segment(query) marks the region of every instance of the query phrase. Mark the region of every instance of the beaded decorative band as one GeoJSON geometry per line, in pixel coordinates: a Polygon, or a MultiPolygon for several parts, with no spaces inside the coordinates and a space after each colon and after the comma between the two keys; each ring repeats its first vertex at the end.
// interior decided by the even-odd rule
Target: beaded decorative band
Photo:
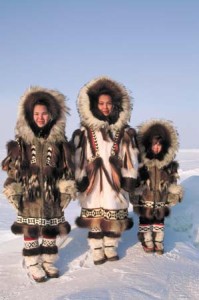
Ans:
{"type": "Polygon", "coordinates": [[[106,210],[102,208],[88,209],[82,208],[81,213],[81,217],[84,218],[103,218],[109,220],[122,220],[127,218],[128,216],[128,209],[112,210],[106,210]]]}
{"type": "Polygon", "coordinates": [[[170,206],[166,203],[164,202],[155,202],[155,203],[152,201],[142,201],[141,204],[135,204],[134,202],[134,205],[133,203],[134,207],[138,207],[151,208],[157,209],[162,208],[166,206],[170,206]]]}
{"type": "Polygon", "coordinates": [[[151,225],[139,225],[139,227],[138,231],[144,233],[150,231],[151,231],[151,225]]]}
{"type": "Polygon", "coordinates": [[[21,216],[18,216],[17,219],[17,223],[31,225],[36,225],[45,226],[47,225],[54,226],[65,222],[65,217],[63,216],[60,218],[47,219],[39,218],[34,218],[28,217],[30,218],[25,218],[21,216]]]}
{"type": "Polygon", "coordinates": [[[42,241],[42,246],[45,247],[55,247],[56,245],[56,239],[54,238],[55,239],[51,239],[43,238],[42,241]]]}
{"type": "Polygon", "coordinates": [[[27,240],[29,241],[25,240],[24,241],[24,248],[27,249],[32,249],[40,247],[39,246],[39,241],[37,240],[27,240]]]}
{"type": "Polygon", "coordinates": [[[153,232],[163,232],[164,230],[164,224],[154,224],[153,227],[153,232]]]}

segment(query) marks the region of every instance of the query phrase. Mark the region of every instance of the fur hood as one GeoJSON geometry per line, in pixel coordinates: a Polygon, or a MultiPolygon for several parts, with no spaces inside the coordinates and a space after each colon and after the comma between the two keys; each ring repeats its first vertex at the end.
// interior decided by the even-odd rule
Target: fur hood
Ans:
{"type": "Polygon", "coordinates": [[[174,127],[171,121],[154,119],[143,123],[138,127],[138,136],[137,134],[139,148],[141,156],[141,160],[147,167],[151,167],[156,166],[159,168],[161,168],[169,164],[174,158],[177,152],[179,147],[178,136],[178,132],[174,127]],[[151,158],[149,152],[146,150],[151,148],[152,137],[155,135],[160,135],[163,140],[163,150],[159,156],[158,155],[154,158],[151,158]]]}
{"type": "Polygon", "coordinates": [[[33,109],[35,104],[38,99],[46,99],[46,106],[47,106],[52,118],[48,127],[48,138],[47,138],[49,142],[61,142],[65,141],[65,131],[66,113],[68,113],[68,109],[66,106],[65,101],[66,99],[64,95],[55,90],[51,90],[37,86],[33,86],[26,90],[24,94],[21,98],[19,103],[17,121],[15,131],[17,137],[20,137],[25,140],[28,144],[32,143],[36,135],[36,126],[33,120],[33,109]]]}
{"type": "Polygon", "coordinates": [[[95,131],[103,128],[109,128],[113,131],[120,129],[129,122],[131,114],[132,107],[131,98],[125,87],[121,84],[107,77],[99,77],[92,80],[83,86],[80,91],[78,96],[77,103],[78,110],[80,117],[82,126],[92,127],[95,131]],[[108,118],[101,115],[97,107],[97,103],[99,95],[104,94],[108,94],[107,93],[111,96],[113,104],[113,109],[111,114],[108,118]]]}

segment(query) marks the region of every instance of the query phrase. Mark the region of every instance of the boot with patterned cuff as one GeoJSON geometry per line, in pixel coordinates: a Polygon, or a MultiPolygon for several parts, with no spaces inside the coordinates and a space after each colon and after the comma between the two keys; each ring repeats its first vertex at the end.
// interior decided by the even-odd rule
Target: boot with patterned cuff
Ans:
{"type": "Polygon", "coordinates": [[[149,225],[139,225],[139,227],[138,238],[142,245],[143,249],[146,253],[153,253],[154,251],[154,246],[152,233],[151,226],[149,225]]]}
{"type": "Polygon", "coordinates": [[[42,258],[42,266],[44,270],[49,278],[58,278],[59,276],[59,271],[57,267],[54,264],[58,258],[58,248],[56,244],[56,240],[55,238],[51,238],[43,237],[42,242],[41,248],[42,258]]]}
{"type": "Polygon", "coordinates": [[[41,265],[41,259],[39,243],[38,239],[34,239],[30,237],[24,237],[24,246],[23,253],[25,265],[27,269],[28,275],[37,282],[43,282],[47,280],[46,274],[41,265]]]}
{"type": "Polygon", "coordinates": [[[164,246],[163,242],[164,238],[164,224],[154,224],[153,227],[153,235],[155,248],[155,252],[160,255],[164,254],[164,246]]]}

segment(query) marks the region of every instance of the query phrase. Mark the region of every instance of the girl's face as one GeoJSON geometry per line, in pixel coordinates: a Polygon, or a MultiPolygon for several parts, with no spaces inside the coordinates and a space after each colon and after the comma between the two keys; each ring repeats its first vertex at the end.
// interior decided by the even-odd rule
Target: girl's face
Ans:
{"type": "Polygon", "coordinates": [[[48,123],[50,119],[50,115],[48,111],[46,106],[45,105],[37,104],[34,107],[33,114],[33,118],[38,127],[42,128],[43,127],[48,123]]]}
{"type": "Polygon", "coordinates": [[[98,108],[101,113],[105,116],[109,116],[112,110],[113,105],[112,104],[112,100],[110,95],[103,94],[99,96],[98,103],[98,108]]]}
{"type": "Polygon", "coordinates": [[[156,144],[152,145],[152,152],[155,154],[159,154],[162,150],[162,145],[158,143],[154,143],[156,144]]]}

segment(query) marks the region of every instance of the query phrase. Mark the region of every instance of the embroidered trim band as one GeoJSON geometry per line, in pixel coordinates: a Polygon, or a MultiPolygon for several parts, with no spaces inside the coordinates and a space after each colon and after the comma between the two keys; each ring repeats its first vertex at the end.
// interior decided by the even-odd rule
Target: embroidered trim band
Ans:
{"type": "Polygon", "coordinates": [[[102,218],[110,220],[122,220],[127,218],[128,216],[128,209],[112,210],[106,210],[102,208],[90,209],[88,209],[82,208],[81,213],[81,217],[86,218],[102,218]]]}
{"type": "Polygon", "coordinates": [[[32,249],[40,247],[39,246],[39,241],[37,240],[32,240],[28,241],[24,240],[24,248],[27,249],[32,249]]]}
{"type": "Polygon", "coordinates": [[[139,229],[138,231],[143,233],[146,232],[151,231],[151,226],[149,225],[141,225],[140,224],[139,229]]]}
{"type": "Polygon", "coordinates": [[[157,225],[153,225],[153,232],[164,232],[164,225],[159,225],[155,224],[157,225]]]}
{"type": "Polygon", "coordinates": [[[142,204],[133,204],[134,207],[139,207],[152,208],[157,209],[162,208],[166,206],[170,206],[164,202],[158,202],[154,203],[153,201],[143,201],[142,204]]]}
{"type": "Polygon", "coordinates": [[[56,246],[56,239],[49,239],[43,238],[42,241],[42,246],[45,247],[52,247],[56,246]]]}
{"type": "Polygon", "coordinates": [[[23,216],[18,216],[17,219],[17,223],[24,224],[33,225],[37,225],[44,226],[48,225],[52,226],[57,225],[61,223],[64,223],[65,221],[65,217],[63,216],[60,218],[49,219],[35,218],[30,218],[32,217],[26,218],[21,217],[23,216]]]}

